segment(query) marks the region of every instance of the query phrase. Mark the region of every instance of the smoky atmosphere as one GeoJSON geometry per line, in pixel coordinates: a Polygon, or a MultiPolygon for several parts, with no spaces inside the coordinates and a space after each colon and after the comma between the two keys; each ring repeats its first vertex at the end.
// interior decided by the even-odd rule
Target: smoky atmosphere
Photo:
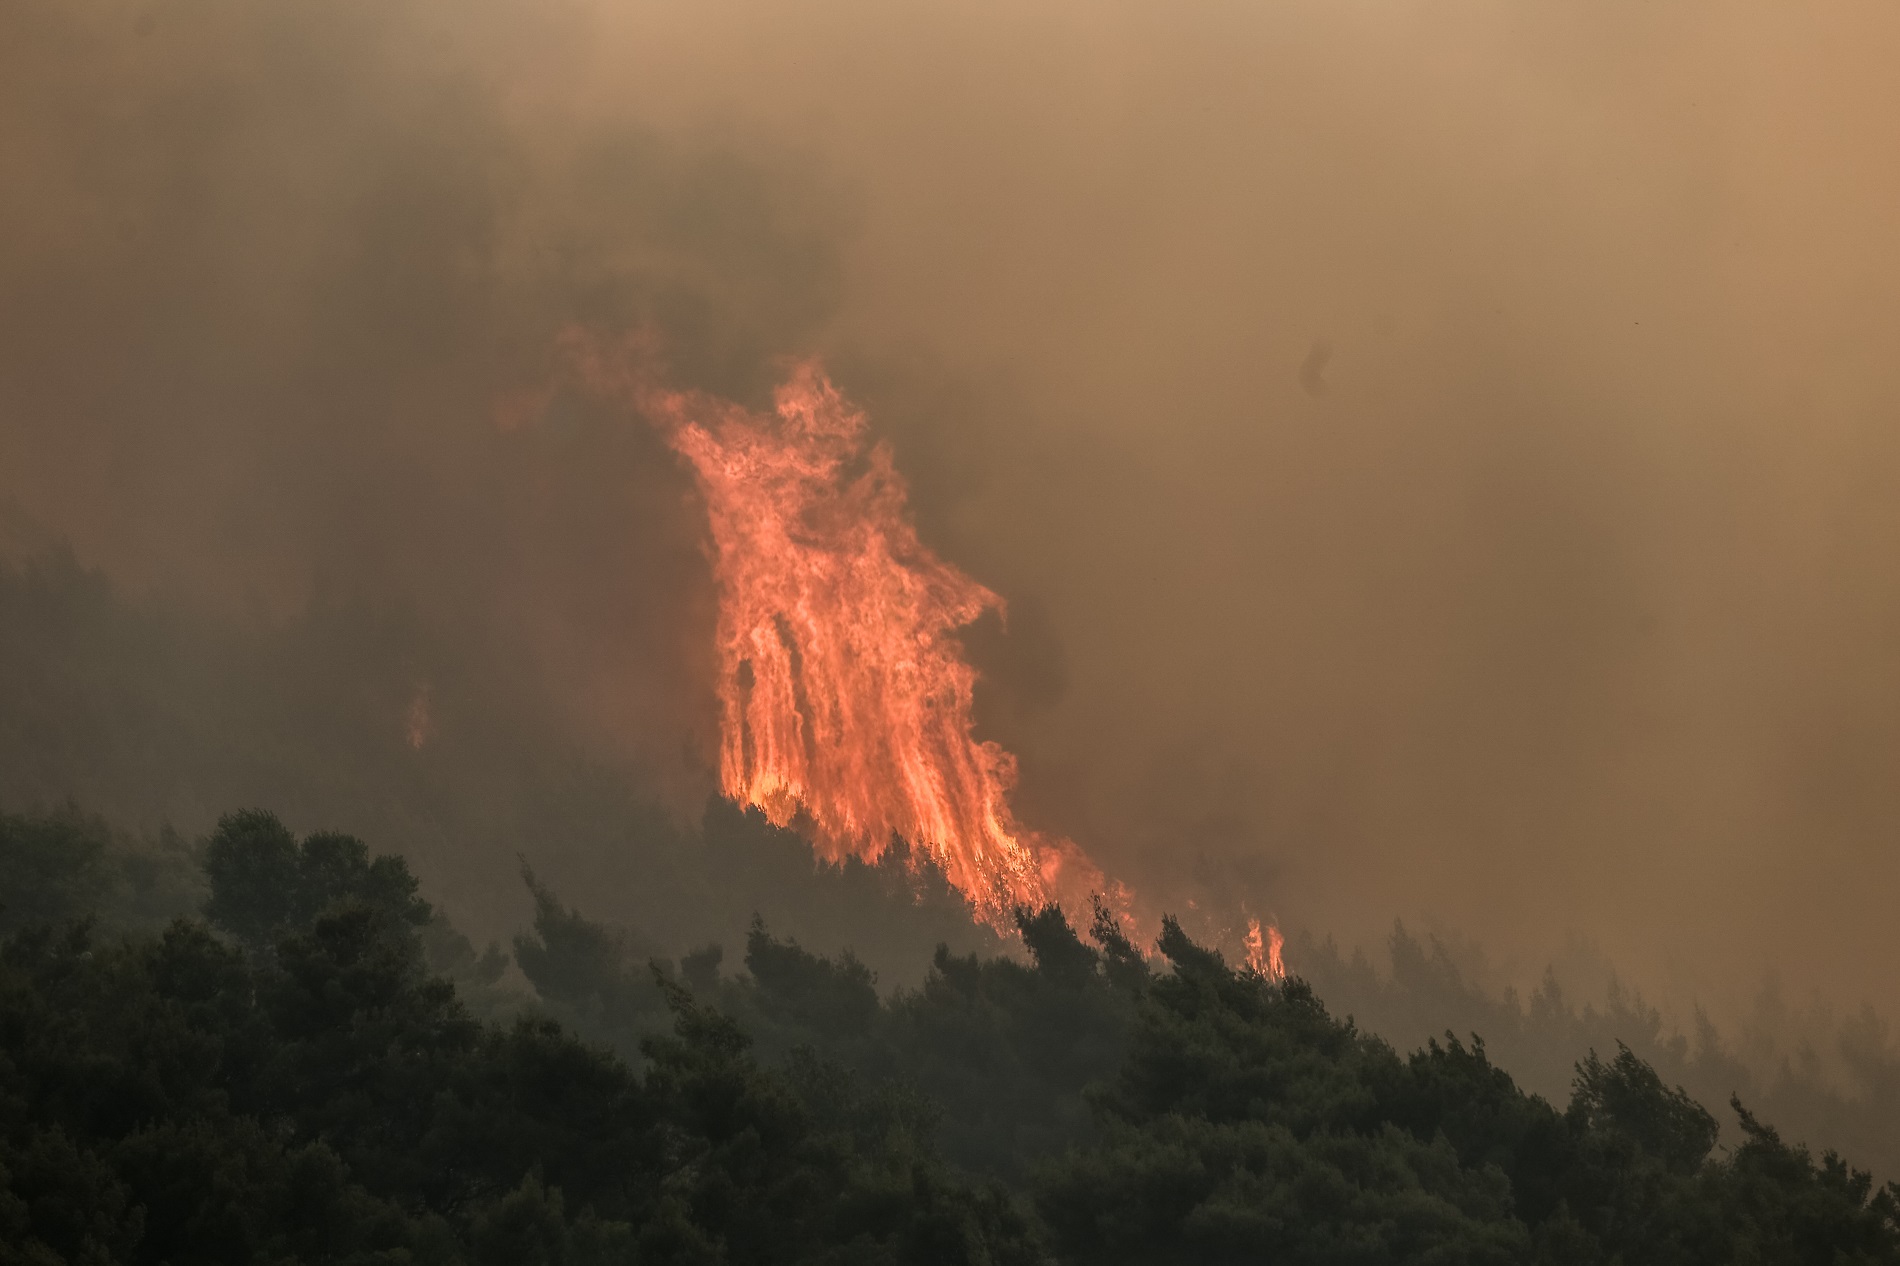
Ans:
{"type": "Polygon", "coordinates": [[[1900,93],[1893,4],[1325,2],[594,0],[6,0],[0,24],[0,1229],[29,1262],[1900,1262],[1900,1094],[1900,93]]]}

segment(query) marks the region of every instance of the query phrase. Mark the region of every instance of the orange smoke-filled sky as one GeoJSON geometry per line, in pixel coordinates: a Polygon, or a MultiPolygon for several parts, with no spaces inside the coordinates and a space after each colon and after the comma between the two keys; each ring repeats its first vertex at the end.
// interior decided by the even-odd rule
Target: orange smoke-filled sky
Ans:
{"type": "Polygon", "coordinates": [[[25,4],[0,19],[0,159],[18,196],[0,211],[0,494],[111,571],[295,601],[310,574],[353,571],[525,621],[575,699],[639,699],[642,724],[693,712],[681,627],[706,618],[689,525],[624,530],[686,487],[648,452],[623,454],[626,492],[592,486],[620,467],[541,438],[532,486],[494,436],[488,402],[546,372],[536,355],[564,320],[654,319],[674,329],[689,378],[739,395],[770,380],[772,354],[820,354],[894,444],[931,547],[1014,604],[1010,635],[977,634],[986,729],[1022,756],[1024,820],[1075,839],[1139,888],[1261,891],[1293,922],[1375,937],[1395,916],[1442,921],[1533,967],[1573,930],[1657,993],[1746,992],[1771,965],[1796,985],[1888,1005],[1900,956],[1900,416],[1899,80],[1890,73],[1900,14],[1891,4],[1053,3],[360,4],[250,12],[238,4],[25,4]],[[473,542],[462,517],[499,500],[512,507],[473,542]]]}

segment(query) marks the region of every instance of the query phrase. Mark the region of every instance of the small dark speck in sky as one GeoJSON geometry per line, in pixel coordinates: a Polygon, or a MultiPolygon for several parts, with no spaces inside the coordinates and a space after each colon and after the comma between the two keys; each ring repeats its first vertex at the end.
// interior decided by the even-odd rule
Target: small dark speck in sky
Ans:
{"type": "Polygon", "coordinates": [[[1300,367],[1299,376],[1302,387],[1309,396],[1316,398],[1323,396],[1328,388],[1324,373],[1333,353],[1332,345],[1323,337],[1314,341],[1300,367]]]}

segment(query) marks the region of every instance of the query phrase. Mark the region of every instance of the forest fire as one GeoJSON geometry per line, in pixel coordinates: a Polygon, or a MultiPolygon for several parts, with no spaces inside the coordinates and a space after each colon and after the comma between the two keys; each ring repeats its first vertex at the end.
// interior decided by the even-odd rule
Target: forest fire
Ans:
{"type": "Polygon", "coordinates": [[[719,598],[717,691],[721,717],[720,776],[723,793],[782,825],[801,824],[823,858],[876,862],[898,837],[936,864],[985,921],[1007,931],[1017,907],[1058,903],[1079,914],[1096,895],[1125,912],[1131,894],[1109,881],[1074,843],[1026,830],[1008,804],[1017,771],[1008,751],[973,736],[972,701],[976,678],[953,634],[1002,600],[923,545],[908,517],[906,486],[883,443],[867,444],[865,419],[813,363],[800,364],[777,390],[773,412],[759,414],[709,394],[657,389],[646,376],[639,346],[613,348],[571,331],[565,349],[589,386],[628,399],[654,422],[694,470],[708,510],[719,598]]]}
{"type": "Polygon", "coordinates": [[[1260,976],[1273,981],[1283,981],[1286,975],[1282,954],[1284,938],[1278,927],[1270,924],[1263,930],[1258,918],[1249,917],[1247,933],[1244,942],[1248,967],[1260,976]]]}
{"type": "MultiPolygon", "coordinates": [[[[1099,897],[1121,916],[1133,918],[1133,893],[1105,876],[1074,842],[1026,829],[1008,803],[1017,773],[1014,757],[996,743],[975,738],[971,703],[978,674],[964,659],[954,631],[1004,604],[999,596],[938,556],[920,541],[908,514],[908,491],[887,444],[868,442],[866,419],[811,361],[798,365],[777,390],[771,412],[757,412],[710,394],[655,387],[640,340],[617,348],[574,330],[564,338],[569,357],[589,386],[633,403],[693,468],[708,511],[719,603],[717,633],[721,787],[725,795],[783,825],[799,824],[825,859],[877,862],[898,837],[911,844],[913,864],[927,856],[991,926],[1012,931],[1015,909],[1058,903],[1077,916],[1099,897]]],[[[1280,935],[1252,921],[1247,954],[1261,975],[1280,979],[1280,935]]]]}
{"type": "Polygon", "coordinates": [[[1111,893],[1103,875],[1072,843],[1027,832],[1014,818],[1007,799],[1016,774],[1012,755],[971,735],[974,671],[963,659],[953,633],[1002,600],[920,544],[906,511],[907,489],[886,445],[865,443],[865,420],[813,364],[805,364],[777,390],[774,413],[760,415],[703,395],[661,392],[646,402],[674,448],[692,464],[708,506],[720,596],[718,639],[722,785],[725,793],[785,826],[804,813],[821,855],[874,861],[900,836],[932,859],[986,920],[1007,927],[1014,907],[1060,901],[1076,910],[1094,893],[1111,893]]]}

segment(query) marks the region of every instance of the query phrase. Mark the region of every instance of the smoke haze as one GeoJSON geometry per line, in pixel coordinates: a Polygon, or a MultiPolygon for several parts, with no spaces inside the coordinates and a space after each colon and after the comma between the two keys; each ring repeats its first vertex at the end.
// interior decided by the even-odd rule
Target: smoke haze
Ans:
{"type": "Polygon", "coordinates": [[[56,535],[119,581],[270,622],[332,596],[405,610],[494,690],[528,700],[679,805],[711,787],[710,594],[691,482],[653,435],[572,399],[530,409],[564,324],[659,328],[681,382],[759,401],[785,354],[819,353],[894,444],[932,548],[1011,600],[1010,627],[974,630],[986,730],[1022,756],[1021,817],[1080,840],[1111,874],[1179,902],[1241,889],[1290,922],[1375,938],[1399,915],[1468,932],[1529,972],[1579,933],[1646,990],[1681,1001],[1742,999],[1771,968],[1796,989],[1891,1006],[1900,884],[1900,427],[1900,263],[1890,218],[1900,190],[1893,6],[1095,3],[583,5],[579,3],[12,3],[0,20],[0,477],[15,536],[56,535]]]}

